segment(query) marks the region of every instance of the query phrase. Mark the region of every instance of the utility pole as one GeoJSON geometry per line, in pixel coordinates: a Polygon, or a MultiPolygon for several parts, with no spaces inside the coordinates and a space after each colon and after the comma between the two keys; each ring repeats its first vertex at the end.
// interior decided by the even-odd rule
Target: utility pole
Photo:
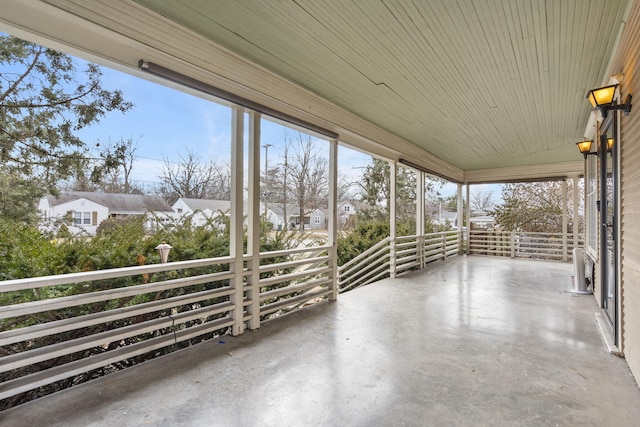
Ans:
{"type": "Polygon", "coordinates": [[[274,146],[271,144],[266,144],[262,146],[265,150],[265,190],[264,194],[265,198],[265,208],[264,212],[265,218],[265,222],[268,218],[267,217],[268,202],[269,188],[268,165],[268,148],[274,146]]]}

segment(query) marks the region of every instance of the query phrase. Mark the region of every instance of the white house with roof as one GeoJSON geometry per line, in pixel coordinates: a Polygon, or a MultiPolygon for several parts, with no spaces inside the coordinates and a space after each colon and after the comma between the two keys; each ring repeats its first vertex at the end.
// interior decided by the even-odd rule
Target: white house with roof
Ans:
{"type": "Polygon", "coordinates": [[[338,224],[343,225],[347,223],[353,215],[354,215],[360,210],[365,210],[372,207],[371,206],[361,201],[355,200],[349,201],[339,201],[337,204],[337,210],[338,224]]]}
{"type": "Polygon", "coordinates": [[[449,225],[454,228],[458,227],[457,226],[457,212],[454,212],[442,209],[436,212],[432,213],[431,217],[433,224],[440,226],[445,226],[449,225]]]}
{"type": "Polygon", "coordinates": [[[56,231],[62,224],[66,225],[72,234],[82,234],[95,235],[97,229],[101,222],[108,218],[128,216],[144,216],[148,219],[145,224],[149,228],[155,226],[157,220],[164,222],[173,216],[173,209],[159,196],[128,194],[67,191],[57,196],[47,195],[40,200],[37,208],[40,214],[40,226],[43,231],[56,231]]]}
{"type": "Polygon", "coordinates": [[[483,210],[473,210],[468,220],[471,229],[493,229],[496,225],[496,219],[487,212],[483,210]]]}
{"type": "Polygon", "coordinates": [[[195,226],[203,226],[207,225],[208,221],[213,218],[220,215],[228,215],[230,211],[231,207],[230,201],[220,200],[213,200],[189,198],[179,198],[172,206],[175,216],[179,217],[192,216],[192,224],[195,226]]]}
{"type": "MultiPolygon", "coordinates": [[[[206,226],[210,220],[220,215],[229,215],[231,208],[231,202],[224,200],[194,199],[193,198],[180,198],[173,204],[172,208],[175,213],[174,216],[183,217],[188,215],[192,216],[192,224],[195,226],[206,226]]],[[[285,223],[280,209],[275,205],[269,204],[267,208],[267,221],[273,224],[274,228],[285,223]]],[[[265,208],[262,202],[259,206],[259,214],[265,215],[265,208]]],[[[245,201],[244,208],[245,215],[249,207],[245,201]]]]}
{"type": "MultiPolygon", "coordinates": [[[[272,223],[275,229],[282,230],[286,224],[288,229],[299,229],[301,220],[298,207],[288,203],[287,207],[285,220],[285,214],[284,205],[279,203],[269,203],[268,208],[267,217],[268,221],[272,223]]],[[[305,230],[312,229],[322,229],[326,228],[327,209],[317,208],[305,213],[302,219],[304,222],[305,230]]],[[[264,208],[261,204],[260,212],[264,215],[264,208]]]]}
{"type": "Polygon", "coordinates": [[[326,227],[327,210],[325,209],[317,208],[304,213],[301,218],[300,212],[298,207],[292,207],[287,210],[288,222],[291,228],[299,229],[301,222],[304,222],[304,230],[315,229],[325,229],[326,227]]]}

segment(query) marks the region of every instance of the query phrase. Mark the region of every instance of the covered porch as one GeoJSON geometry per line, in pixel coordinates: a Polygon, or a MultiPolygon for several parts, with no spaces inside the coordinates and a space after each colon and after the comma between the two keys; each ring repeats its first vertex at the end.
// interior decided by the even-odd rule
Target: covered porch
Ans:
{"type": "Polygon", "coordinates": [[[636,425],[640,415],[640,392],[624,360],[608,354],[594,314],[600,310],[594,298],[569,294],[572,264],[496,257],[460,256],[430,264],[430,268],[383,280],[341,295],[337,301],[327,301],[263,323],[260,329],[236,337],[224,336],[2,412],[0,422],[5,426],[42,425],[86,426],[91,425],[212,425],[236,426],[259,425],[558,425],[636,425]]]}
{"type": "MultiPolygon", "coordinates": [[[[4,2],[0,30],[229,106],[232,183],[228,256],[2,282],[0,292],[8,293],[77,284],[77,294],[0,307],[0,315],[9,318],[102,304],[110,309],[28,326],[24,331],[2,330],[3,346],[79,330],[78,337],[2,357],[2,373],[113,343],[112,350],[0,382],[1,399],[148,353],[158,354],[203,334],[213,339],[0,413],[1,425],[505,425],[636,425],[640,411],[640,393],[625,361],[608,353],[595,319],[611,281],[613,335],[636,373],[638,364],[636,317],[638,264],[633,233],[610,281],[604,261],[596,261],[597,299],[569,294],[572,264],[515,259],[536,249],[553,259],[569,261],[571,248],[583,245],[585,240],[567,225],[567,180],[597,176],[595,156],[581,158],[573,142],[597,134],[597,119],[584,98],[587,89],[618,82],[627,94],[635,76],[628,67],[620,74],[621,53],[636,47],[640,2],[631,0],[557,3],[536,1],[524,8],[512,2],[494,2],[484,9],[469,1],[443,7],[442,2],[376,2],[368,9],[341,2],[229,2],[214,9],[205,1],[159,3],[142,0],[50,0],[4,2]],[[261,140],[262,116],[325,137],[329,163],[328,240],[323,246],[261,253],[259,241],[261,140]],[[463,219],[463,188],[475,184],[553,179],[564,181],[563,231],[554,236],[521,236],[456,232],[429,234],[423,229],[425,176],[436,175],[458,185],[458,219],[463,219]],[[337,265],[338,148],[339,144],[371,154],[389,163],[389,236],[351,264],[337,265]],[[416,235],[406,236],[396,233],[396,171],[405,167],[416,171],[416,235]],[[267,321],[268,315],[324,297],[324,301],[267,321]],[[341,292],[388,275],[392,277],[337,296],[341,292]],[[98,334],[80,335],[101,324],[111,325],[98,334]],[[247,248],[243,247],[243,218],[247,215],[247,248]]],[[[601,260],[607,260],[607,223],[596,216],[608,196],[594,187],[587,193],[591,230],[586,237],[601,260]]],[[[625,227],[637,230],[637,192],[632,188],[625,227]]],[[[606,189],[607,171],[601,167],[599,186],[606,189]]],[[[638,156],[633,152],[625,157],[633,165],[638,156]]],[[[608,164],[604,149],[599,163],[608,164]]]]}

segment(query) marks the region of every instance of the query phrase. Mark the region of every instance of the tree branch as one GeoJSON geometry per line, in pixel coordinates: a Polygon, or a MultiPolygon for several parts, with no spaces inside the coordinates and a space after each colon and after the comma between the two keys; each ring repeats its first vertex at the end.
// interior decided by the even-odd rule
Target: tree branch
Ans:
{"type": "Polygon", "coordinates": [[[44,48],[40,47],[36,53],[32,62],[22,75],[11,85],[8,88],[0,97],[0,101],[5,99],[9,94],[13,92],[16,88],[24,79],[28,75],[29,75],[37,63],[42,52],[43,52],[44,48]]]}
{"type": "Polygon", "coordinates": [[[86,96],[94,90],[98,86],[98,82],[94,82],[94,84],[86,91],[76,96],[57,101],[52,103],[40,104],[27,103],[27,102],[12,104],[0,104],[0,107],[7,108],[45,108],[72,103],[72,102],[80,99],[86,96]]]}

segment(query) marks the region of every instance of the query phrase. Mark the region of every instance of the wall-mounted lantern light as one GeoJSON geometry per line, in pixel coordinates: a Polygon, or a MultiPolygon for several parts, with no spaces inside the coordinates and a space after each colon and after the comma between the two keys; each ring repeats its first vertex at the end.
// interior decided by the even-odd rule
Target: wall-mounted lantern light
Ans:
{"type": "Polygon", "coordinates": [[[607,141],[607,150],[608,152],[612,152],[614,143],[614,139],[612,138],[608,138],[607,141]]]}
{"type": "MultiPolygon", "coordinates": [[[[585,159],[586,159],[588,155],[594,155],[598,154],[597,151],[591,152],[591,149],[593,144],[593,140],[584,140],[577,143],[576,144],[581,154],[583,154],[585,159]]],[[[606,148],[608,152],[612,152],[613,147],[614,143],[614,138],[608,138],[606,148]]]]}
{"type": "Polygon", "coordinates": [[[622,110],[626,116],[629,114],[632,106],[631,102],[632,98],[631,93],[627,97],[625,104],[619,104],[614,99],[616,91],[619,85],[617,84],[590,90],[587,94],[586,98],[588,99],[592,106],[592,107],[601,111],[603,117],[606,117],[609,110],[622,110]]]}
{"type": "Polygon", "coordinates": [[[598,154],[595,152],[591,152],[591,148],[593,141],[591,140],[584,140],[577,143],[576,144],[581,154],[583,154],[585,159],[586,159],[588,155],[593,154],[598,154]]]}
{"type": "Polygon", "coordinates": [[[168,262],[168,257],[170,252],[172,248],[172,246],[168,244],[163,242],[164,243],[160,244],[155,248],[157,251],[163,264],[168,262]]]}

